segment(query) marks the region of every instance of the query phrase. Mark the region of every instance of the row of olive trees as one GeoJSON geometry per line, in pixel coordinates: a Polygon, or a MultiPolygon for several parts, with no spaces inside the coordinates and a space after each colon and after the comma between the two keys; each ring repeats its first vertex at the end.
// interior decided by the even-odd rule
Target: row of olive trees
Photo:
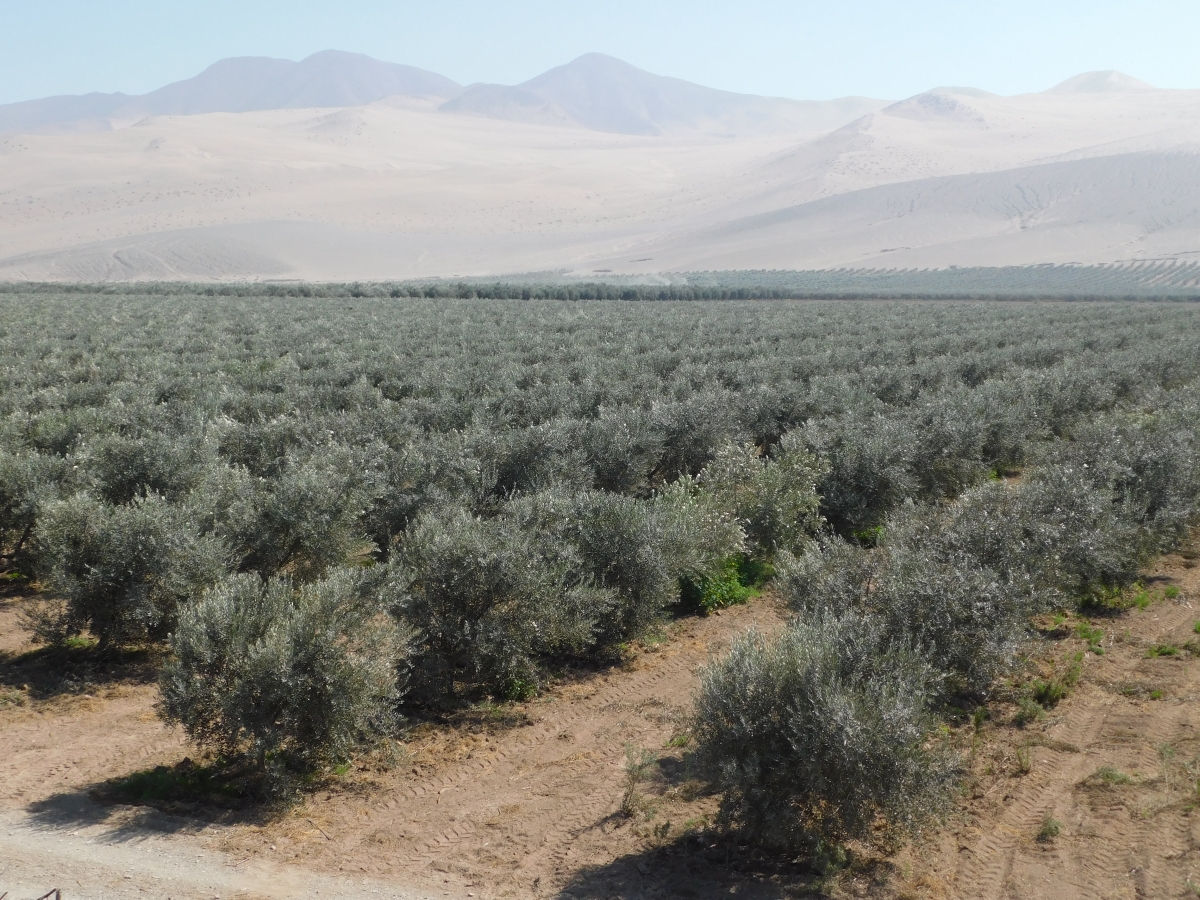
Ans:
{"type": "Polygon", "coordinates": [[[704,672],[694,715],[698,754],[723,792],[723,819],[763,845],[813,853],[832,852],[848,839],[869,838],[881,820],[894,831],[916,828],[938,811],[954,782],[956,759],[935,736],[940,707],[979,700],[1010,669],[1028,634],[1032,614],[1083,602],[1133,583],[1147,557],[1175,545],[1200,516],[1200,407],[1192,397],[1154,415],[1117,416],[1078,428],[1072,440],[1052,445],[1020,483],[990,482],[968,490],[949,506],[905,504],[886,518],[873,547],[829,535],[780,560],[779,592],[796,613],[794,621],[773,638],[751,632],[704,672]]]}
{"type": "MultiPolygon", "coordinates": [[[[40,635],[56,642],[87,631],[107,646],[178,638],[197,602],[237,584],[286,585],[300,611],[308,589],[351,572],[370,573],[353,591],[397,630],[394,693],[405,703],[433,703],[470,693],[517,697],[537,689],[548,662],[566,656],[603,656],[686,600],[705,608],[739,597],[740,562],[787,550],[801,556],[823,522],[852,545],[877,539],[901,503],[947,501],[1009,467],[1022,466],[1087,419],[1125,429],[1125,412],[1166,410],[1200,375],[1195,311],[1187,308],[878,304],[725,304],[669,305],[425,302],[185,299],[38,295],[0,302],[0,566],[37,577],[50,599],[36,620],[40,635]]],[[[1143,506],[1166,541],[1182,506],[1169,499],[1143,506]]],[[[370,642],[347,623],[334,645],[350,655],[370,642]]],[[[1125,477],[1110,488],[1140,504],[1138,483],[1125,477]]],[[[218,641],[206,654],[249,654],[261,637],[222,652],[218,641]]],[[[243,617],[259,601],[239,587],[243,617]]],[[[1094,438],[1116,451],[1121,434],[1094,438]]]]}
{"type": "Polygon", "coordinates": [[[41,539],[70,545],[63,558],[84,560],[76,570],[50,573],[66,600],[42,625],[48,638],[85,626],[113,641],[166,637],[173,655],[162,677],[162,713],[202,745],[225,756],[241,756],[279,785],[291,776],[343,758],[350,748],[386,733],[396,722],[401,700],[434,705],[463,693],[516,699],[537,691],[546,661],[605,653],[659,621],[679,599],[682,580],[706,578],[736,554],[798,547],[819,523],[815,482],[820,467],[804,450],[794,449],[768,461],[749,448],[729,448],[697,480],[683,479],[647,500],[559,485],[512,498],[493,518],[482,518],[461,507],[444,505],[419,515],[385,563],[263,578],[257,573],[231,573],[224,545],[213,535],[197,535],[166,501],[147,498],[119,508],[114,521],[100,502],[68,504],[82,519],[62,515],[41,539]],[[163,556],[166,538],[188,535],[163,556]]]}

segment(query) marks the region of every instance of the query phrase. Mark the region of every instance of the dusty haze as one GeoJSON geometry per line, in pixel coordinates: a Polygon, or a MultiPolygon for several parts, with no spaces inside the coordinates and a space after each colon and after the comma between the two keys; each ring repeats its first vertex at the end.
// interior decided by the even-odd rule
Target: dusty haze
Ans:
{"type": "Polygon", "coordinates": [[[1004,98],[969,88],[939,88],[897,103],[855,97],[821,103],[731,94],[644,72],[595,53],[517,86],[460,86],[433,73],[332,51],[302,61],[226,60],[194,78],[141,97],[91,95],[0,106],[0,247],[0,279],[207,279],[369,280],[542,271],[649,273],[696,270],[1089,263],[1200,256],[1200,91],[1161,91],[1118,72],[1087,73],[1043,93],[1004,98]]]}

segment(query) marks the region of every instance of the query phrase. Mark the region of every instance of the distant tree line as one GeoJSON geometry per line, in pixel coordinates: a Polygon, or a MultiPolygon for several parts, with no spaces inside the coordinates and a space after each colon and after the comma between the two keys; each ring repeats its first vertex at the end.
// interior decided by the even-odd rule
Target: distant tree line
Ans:
{"type": "Polygon", "coordinates": [[[989,300],[1132,301],[1136,300],[1191,301],[1200,299],[1200,263],[1165,261],[1134,264],[1085,266],[1055,265],[996,267],[953,267],[946,269],[840,269],[804,271],[764,270],[676,273],[650,277],[610,275],[600,280],[585,280],[555,272],[492,278],[437,279],[397,282],[313,283],[299,282],[193,283],[169,282],[119,282],[99,284],[0,283],[0,293],[226,297],[251,297],[540,300],[577,301],[710,301],[805,299],[818,300],[880,299],[907,300],[962,299],[989,300]]]}

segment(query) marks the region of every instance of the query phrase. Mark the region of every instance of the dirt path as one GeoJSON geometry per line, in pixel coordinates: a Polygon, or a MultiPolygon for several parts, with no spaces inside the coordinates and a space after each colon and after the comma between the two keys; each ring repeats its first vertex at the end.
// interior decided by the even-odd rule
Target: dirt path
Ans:
{"type": "MultiPolygon", "coordinates": [[[[983,900],[1003,898],[1193,898],[1200,895],[1200,822],[1197,782],[1200,767],[1200,650],[1154,657],[1152,648],[1181,648],[1198,639],[1195,626],[1200,619],[1200,571],[1192,560],[1176,554],[1161,560],[1148,583],[1155,601],[1146,608],[1091,620],[1104,632],[1101,655],[1086,651],[1081,681],[1074,693],[1035,725],[986,727],[976,758],[966,814],[915,862],[919,876],[908,885],[918,895],[983,900]],[[1037,838],[1048,818],[1059,824],[1059,836],[1037,838]],[[1173,584],[1181,593],[1167,600],[1161,591],[1173,584]],[[1028,754],[1028,774],[1023,774],[1019,752],[1028,754]]],[[[1049,653],[1061,657],[1086,648],[1086,641],[1069,639],[1058,642],[1049,653]]]]}
{"type": "MultiPolygon", "coordinates": [[[[290,897],[297,883],[369,883],[374,894],[485,897],[553,895],[582,869],[626,861],[597,880],[623,895],[625,882],[643,879],[645,840],[666,820],[646,805],[635,819],[617,814],[624,790],[626,747],[647,748],[664,757],[642,791],[653,796],[686,779],[671,767],[682,755],[668,746],[696,685],[696,669],[748,626],[775,627],[780,619],[772,604],[762,601],[708,618],[676,622],[664,642],[636,655],[629,665],[565,683],[536,701],[516,707],[482,709],[457,729],[421,727],[400,753],[402,764],[381,772],[367,760],[332,790],[317,793],[284,820],[263,826],[170,816],[149,809],[96,803],[88,792],[106,779],[181,760],[188,751],[179,735],[164,729],[152,710],[156,690],[150,684],[114,684],[0,710],[0,732],[5,750],[0,764],[0,844],[7,867],[0,870],[0,893],[19,882],[50,885],[61,871],[79,882],[72,897],[144,896],[170,883],[172,898],[211,897],[213,890],[290,897]]],[[[722,867],[709,865],[696,884],[704,893],[728,878],[722,867]]],[[[16,613],[0,608],[0,630],[11,645],[16,613]]],[[[678,801],[693,812],[713,807],[711,800],[689,796],[678,801]]],[[[679,818],[661,836],[674,837],[685,823],[679,818]]],[[[659,797],[655,803],[669,808],[672,798],[659,797]]]]}
{"type": "Polygon", "coordinates": [[[178,824],[166,816],[148,816],[127,810],[91,825],[83,824],[98,812],[81,804],[74,824],[57,828],[14,810],[0,810],[0,896],[7,892],[9,900],[32,900],[57,887],[68,900],[145,900],[150,897],[177,900],[213,900],[224,896],[246,900],[291,900],[303,897],[353,898],[357,900],[428,900],[433,895],[367,879],[332,878],[265,861],[245,861],[205,848],[197,836],[181,837],[174,833],[178,824]]]}
{"type": "MultiPolygon", "coordinates": [[[[677,734],[697,683],[696,669],[750,625],[773,629],[780,619],[772,604],[761,602],[708,618],[680,622],[658,650],[639,655],[631,665],[556,690],[521,710],[527,724],[512,727],[484,718],[454,734],[436,733],[411,741],[413,756],[397,774],[365,773],[358,791],[315,796],[290,820],[264,834],[254,830],[229,832],[225,847],[239,854],[260,852],[265,840],[304,859],[307,866],[320,870],[357,872],[373,877],[417,877],[424,884],[483,897],[527,897],[556,892],[583,868],[611,865],[614,859],[641,857],[647,834],[667,822],[669,799],[655,799],[663,810],[646,810],[631,819],[619,814],[625,781],[626,747],[645,748],[663,758],[644,791],[656,796],[669,787],[671,767],[681,755],[667,744],[677,734]]],[[[634,861],[610,879],[615,889],[639,872],[634,861]]]]}

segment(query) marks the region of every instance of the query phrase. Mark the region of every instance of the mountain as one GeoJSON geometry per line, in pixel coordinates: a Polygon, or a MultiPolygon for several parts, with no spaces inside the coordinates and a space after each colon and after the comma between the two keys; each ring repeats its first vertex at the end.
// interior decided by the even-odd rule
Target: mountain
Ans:
{"type": "Polygon", "coordinates": [[[367,56],[330,50],[314,54],[299,62],[261,57],[230,58],[216,63],[193,78],[177,82],[141,96],[97,93],[79,96],[62,96],[0,106],[0,133],[104,130],[155,115],[186,115],[215,112],[240,112],[275,109],[360,106],[395,94],[442,100],[460,93],[461,87],[443,76],[413,67],[377,61],[367,56]]]}
{"type": "Polygon", "coordinates": [[[884,102],[855,96],[827,102],[800,101],[741,94],[703,87],[683,80],[651,74],[610,56],[593,52],[518,85],[475,84],[441,106],[441,111],[536,124],[573,125],[597,131],[636,135],[653,135],[691,131],[715,133],[818,132],[831,130],[885,106],[884,102]]]}
{"type": "Polygon", "coordinates": [[[1153,86],[1116,71],[1108,70],[1084,73],[1069,79],[1051,89],[1048,93],[1071,94],[1121,92],[1126,91],[1149,91],[1156,90],[1153,86]]]}
{"type": "Polygon", "coordinates": [[[233,58],[216,63],[194,78],[166,86],[141,98],[151,115],[183,115],[213,112],[239,112],[256,110],[360,106],[392,95],[443,98],[458,94],[462,88],[448,78],[414,67],[378,61],[364,55],[331,50],[313,54],[300,62],[263,58],[233,58]]]}
{"type": "MultiPolygon", "coordinates": [[[[0,279],[73,280],[282,278],[345,281],[566,270],[588,279],[598,273],[646,275],[702,269],[910,268],[1200,259],[1200,91],[1152,89],[1124,76],[1086,74],[1054,90],[1005,97],[966,87],[939,87],[854,117],[853,104],[800,104],[720,92],[654,76],[604,57],[587,57],[517,87],[475,86],[447,100],[214,115],[148,116],[132,126],[97,133],[0,136],[0,279]]],[[[219,92],[238,79],[218,66],[204,89],[172,87],[155,94],[171,110],[202,110],[205,105],[345,102],[394,88],[346,80],[330,95],[328,78],[275,93],[275,69],[266,65],[247,91],[219,92]]],[[[85,128],[83,116],[147,99],[58,98],[59,116],[85,128]]]]}
{"type": "Polygon", "coordinates": [[[132,124],[149,116],[244,112],[275,109],[355,107],[397,95],[440,101],[442,111],[525,123],[576,126],[609,133],[649,135],[684,132],[704,132],[724,135],[776,133],[824,133],[884,107],[885,102],[852,96],[823,103],[745,95],[703,87],[678,79],[654,75],[603,54],[589,54],[517,86],[478,84],[465,89],[445,77],[413,67],[377,61],[367,56],[331,50],[317,53],[299,62],[261,57],[223,59],[196,76],[136,97],[120,93],[53,97],[0,106],[0,133],[104,131],[132,124]]]}

